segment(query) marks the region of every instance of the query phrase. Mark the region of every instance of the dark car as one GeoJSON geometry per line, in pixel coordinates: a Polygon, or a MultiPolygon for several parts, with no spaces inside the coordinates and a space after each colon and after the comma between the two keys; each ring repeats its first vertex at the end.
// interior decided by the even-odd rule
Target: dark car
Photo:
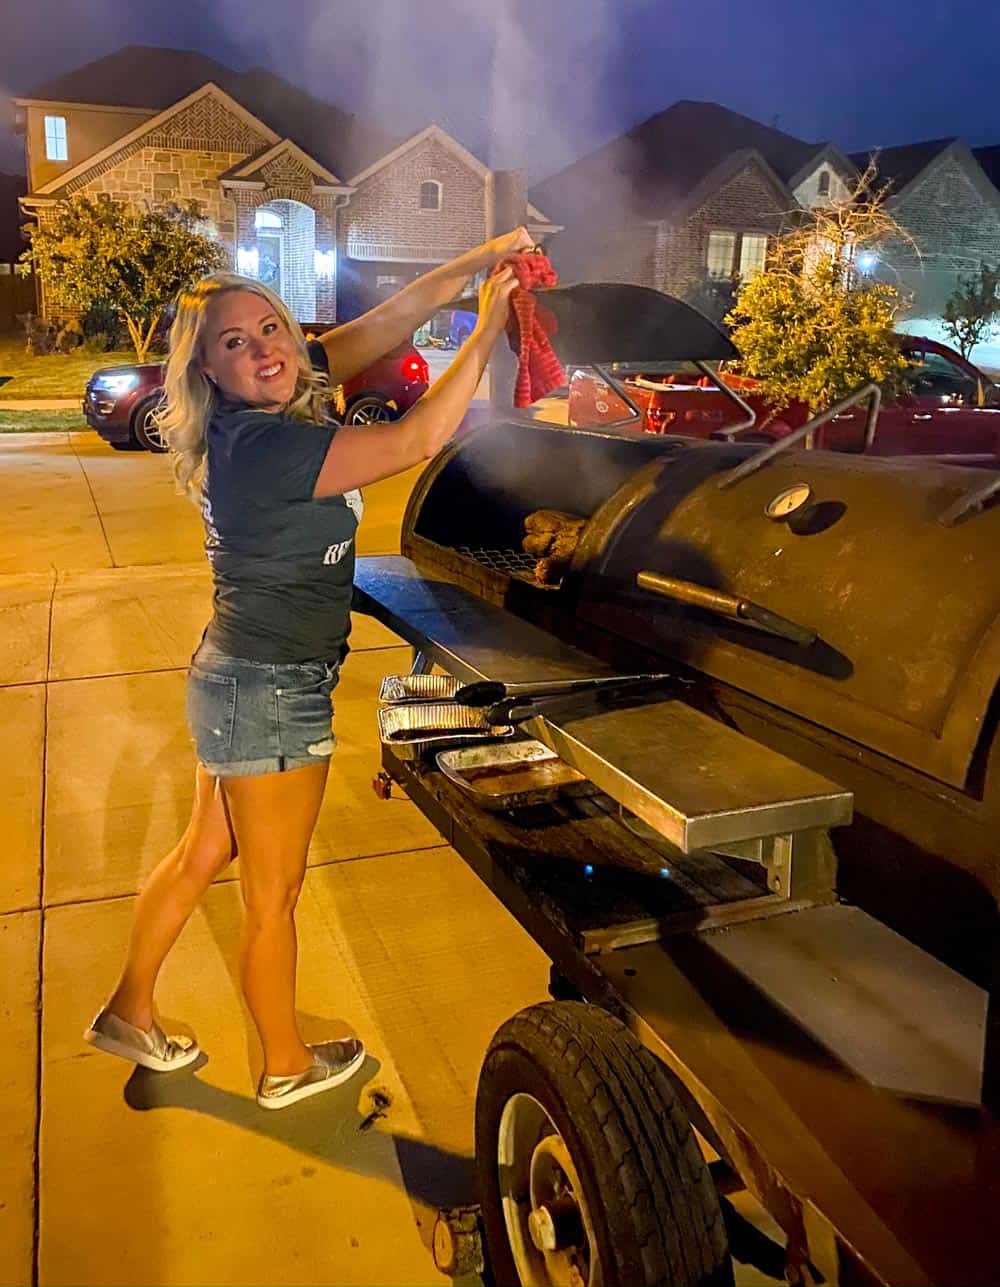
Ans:
{"type": "MultiPolygon", "coordinates": [[[[162,398],[165,365],[159,362],[112,367],[96,371],[88,382],[83,401],[83,411],[88,424],[117,450],[145,449],[156,453],[167,450],[156,425],[156,413],[162,398]]],[[[407,411],[428,388],[429,371],[426,360],[407,342],[382,358],[343,386],[345,423],[357,424],[394,420],[407,411]]],[[[318,335],[329,327],[303,329],[308,338],[318,335]]]]}
{"type": "MultiPolygon", "coordinates": [[[[944,344],[920,336],[901,335],[896,338],[907,364],[902,391],[883,401],[869,454],[884,456],[929,456],[948,462],[997,467],[1000,463],[1000,390],[983,372],[944,344]]],[[[648,432],[700,437],[717,436],[739,417],[734,405],[705,377],[650,373],[626,378],[625,387],[643,416],[640,428],[648,432]]],[[[735,435],[740,439],[777,441],[808,420],[808,408],[795,402],[775,413],[764,401],[754,380],[722,371],[719,377],[745,400],[757,414],[757,424],[735,435]]],[[[593,425],[623,419],[630,412],[606,382],[587,372],[577,371],[570,380],[568,424],[593,425]]],[[[867,411],[858,405],[837,416],[817,432],[816,447],[857,452],[862,446],[867,411]]]]}

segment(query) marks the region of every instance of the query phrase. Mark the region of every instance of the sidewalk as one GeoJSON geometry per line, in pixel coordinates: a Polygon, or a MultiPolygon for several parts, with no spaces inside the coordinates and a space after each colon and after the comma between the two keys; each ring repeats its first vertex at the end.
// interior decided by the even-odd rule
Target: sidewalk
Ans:
{"type": "MultiPolygon", "coordinates": [[[[82,1044],[80,1036],[119,968],[135,891],[185,823],[194,767],[183,718],[184,667],[208,613],[210,587],[201,558],[198,513],[175,496],[163,457],[112,453],[93,434],[10,435],[0,456],[0,487],[17,501],[0,513],[0,762],[4,775],[5,862],[0,867],[0,1007],[6,1030],[0,1049],[0,1249],[0,1284],[444,1283],[428,1251],[435,1207],[472,1201],[472,1118],[477,1071],[492,1031],[516,1010],[546,996],[547,961],[406,798],[378,801],[369,785],[378,765],[374,712],[378,680],[409,663],[409,650],[376,623],[359,618],[336,703],[339,746],[313,844],[300,908],[301,1014],[308,1040],[357,1032],[371,1052],[363,1073],[343,1090],[274,1115],[257,1110],[251,1092],[261,1059],[233,977],[240,897],[234,871],[214,885],[163,972],[160,1006],[168,1025],[196,1031],[210,1059],[202,1068],[165,1077],[139,1072],[82,1044]],[[390,1106],[372,1120],[376,1089],[390,1106]]],[[[361,552],[393,551],[411,476],[369,489],[361,552]]]]}

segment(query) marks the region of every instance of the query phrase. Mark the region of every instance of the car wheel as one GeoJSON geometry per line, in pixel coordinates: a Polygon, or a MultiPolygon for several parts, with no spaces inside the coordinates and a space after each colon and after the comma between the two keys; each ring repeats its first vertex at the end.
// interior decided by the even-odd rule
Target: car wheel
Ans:
{"type": "Polygon", "coordinates": [[[493,1038],[480,1075],[476,1107],[476,1157],[483,1223],[494,1281],[504,1285],[607,1287],[728,1287],[734,1279],[719,1200],[691,1127],[662,1066],[620,1022],[593,1006],[561,1001],[531,1007],[504,1024],[493,1038]]]}
{"type": "Polygon", "coordinates": [[[170,450],[162,437],[156,418],[160,407],[160,400],[156,399],[140,404],[133,416],[132,431],[139,446],[151,452],[161,454],[170,450]]]}
{"type": "Polygon", "coordinates": [[[115,451],[135,451],[143,449],[139,443],[130,437],[127,441],[115,441],[108,443],[115,451]]]}
{"type": "Polygon", "coordinates": [[[392,421],[395,417],[383,398],[376,396],[370,395],[358,399],[349,406],[344,422],[349,425],[359,425],[392,421]]]}

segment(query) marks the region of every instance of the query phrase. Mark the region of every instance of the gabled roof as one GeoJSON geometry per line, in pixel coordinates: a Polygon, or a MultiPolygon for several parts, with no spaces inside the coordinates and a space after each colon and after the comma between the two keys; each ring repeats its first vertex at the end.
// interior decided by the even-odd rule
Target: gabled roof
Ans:
{"type": "Polygon", "coordinates": [[[889,195],[890,202],[898,201],[910,186],[950,160],[958,161],[984,200],[1000,208],[1000,194],[992,177],[982,164],[979,156],[960,139],[950,138],[885,149],[871,154],[875,160],[879,180],[890,181],[892,185],[889,195]]]}
{"type": "Polygon", "coordinates": [[[756,153],[784,186],[825,150],[826,144],[805,142],[714,103],[683,100],[652,117],[534,187],[531,197],[565,224],[596,202],[604,203],[620,191],[630,212],[650,219],[663,218],[688,203],[691,194],[734,153],[756,153]]]}
{"type": "Polygon", "coordinates": [[[353,176],[350,181],[353,186],[358,186],[376,173],[398,161],[409,152],[428,141],[435,141],[454,155],[480,178],[485,178],[489,173],[488,168],[437,124],[431,124],[412,136],[353,176]]]}
{"type": "Polygon", "coordinates": [[[132,145],[140,145],[143,138],[160,130],[179,114],[200,101],[212,97],[246,124],[267,144],[277,144],[280,140],[274,132],[216,85],[209,83],[178,101],[163,111],[146,119],[136,128],[41,187],[32,195],[53,196],[67,186],[85,179],[90,172],[99,170],[132,145]]]}
{"type": "Polygon", "coordinates": [[[397,138],[380,129],[359,122],[353,115],[304,91],[264,68],[252,68],[241,73],[196,51],[130,45],[39,86],[22,101],[53,101],[150,109],[164,109],[209,82],[214,83],[270,127],[278,137],[291,139],[334,174],[350,174],[397,145],[397,138]]]}
{"type": "Polygon", "coordinates": [[[291,158],[306,168],[323,187],[332,187],[345,193],[352,190],[341,182],[338,177],[316,161],[291,140],[283,139],[264,150],[238,163],[219,176],[221,181],[252,180],[262,177],[262,173],[269,164],[284,157],[291,158]]]}
{"type": "Polygon", "coordinates": [[[879,149],[873,149],[869,152],[852,154],[850,158],[859,169],[863,171],[871,158],[875,158],[880,179],[892,183],[892,195],[897,196],[933,161],[959,141],[951,137],[879,149]]]}
{"type": "Polygon", "coordinates": [[[824,163],[834,170],[848,183],[854,183],[860,176],[860,170],[849,157],[832,143],[818,146],[816,152],[802,164],[799,170],[786,179],[787,185],[793,192],[806,178],[824,163]]]}

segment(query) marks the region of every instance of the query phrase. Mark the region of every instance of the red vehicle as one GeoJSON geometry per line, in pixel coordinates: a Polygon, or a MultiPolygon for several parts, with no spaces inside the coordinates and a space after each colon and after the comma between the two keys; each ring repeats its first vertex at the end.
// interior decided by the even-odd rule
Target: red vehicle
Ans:
{"type": "MultiPolygon", "coordinates": [[[[897,340],[907,361],[906,392],[882,404],[869,454],[887,456],[932,456],[943,461],[1000,467],[1000,390],[986,375],[946,345],[920,337],[900,335],[897,340]]],[[[726,427],[739,423],[740,411],[706,376],[654,373],[626,377],[625,390],[643,414],[641,428],[646,432],[694,437],[726,437],[726,427]]],[[[731,435],[742,441],[777,441],[809,420],[808,408],[794,403],[775,413],[758,393],[756,380],[722,371],[719,378],[751,407],[758,417],[755,425],[731,435]]],[[[574,372],[569,389],[569,424],[581,426],[612,423],[632,414],[616,390],[589,371],[574,372]]],[[[867,408],[859,404],[817,429],[815,446],[832,450],[859,451],[863,445],[867,408]]]]}
{"type": "MultiPolygon", "coordinates": [[[[167,449],[159,436],[155,414],[162,396],[164,366],[161,362],[112,367],[96,371],[88,383],[83,400],[83,411],[88,424],[117,450],[143,449],[162,453],[167,449]]],[[[345,423],[356,424],[394,420],[406,412],[429,387],[429,370],[426,360],[407,342],[382,358],[343,386],[345,423]]],[[[303,328],[308,338],[329,327],[303,328]]]]}

